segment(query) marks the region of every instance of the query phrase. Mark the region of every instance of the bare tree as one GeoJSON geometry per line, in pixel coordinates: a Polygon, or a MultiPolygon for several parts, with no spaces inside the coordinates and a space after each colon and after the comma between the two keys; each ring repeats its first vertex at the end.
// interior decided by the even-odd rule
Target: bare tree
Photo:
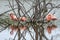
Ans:
{"type": "MultiPolygon", "coordinates": [[[[24,26],[26,26],[27,30],[28,31],[30,35],[33,40],[38,40],[39,39],[40,40],[44,39],[41,37],[43,37],[47,40],[48,40],[44,33],[44,28],[45,30],[44,25],[44,24],[48,24],[49,22],[45,20],[47,19],[45,19],[48,14],[55,8],[60,8],[59,4],[60,5],[59,3],[57,6],[53,6],[56,5],[50,2],[53,0],[51,0],[48,2],[45,0],[40,1],[42,0],[30,0],[32,3],[32,4],[31,8],[27,11],[26,11],[25,7],[21,1],[22,0],[17,0],[12,0],[12,6],[9,0],[8,1],[11,8],[11,10],[9,10],[1,14],[0,15],[1,16],[3,16],[4,17],[7,12],[13,11],[17,18],[23,17],[23,16],[27,18],[27,21],[23,22],[21,22],[21,20],[16,21],[12,21],[8,16],[8,18],[4,18],[0,17],[0,24],[2,25],[0,25],[2,28],[1,27],[0,32],[4,31],[5,29],[10,27],[10,25],[14,24],[15,25],[16,23],[16,27],[14,27],[18,29],[16,35],[15,35],[13,40],[15,40],[15,39],[18,33],[18,40],[22,40],[21,39],[23,36],[23,40],[27,40],[26,39],[23,34],[25,33],[21,33],[20,27],[23,25],[24,26]],[[33,30],[34,28],[35,34],[36,32],[35,39],[34,38],[31,33],[29,29],[30,27],[31,25],[33,30]],[[30,17],[28,13],[32,10],[33,14],[32,12],[32,17],[30,14],[30,17]],[[16,2],[16,4],[15,6],[14,1],[16,2]],[[49,8],[48,5],[52,6],[49,8]],[[13,7],[17,6],[17,8],[15,8],[13,7]],[[17,9],[17,11],[14,10],[17,9]],[[4,25],[4,27],[1,26],[4,25]],[[47,10],[50,9],[49,11],[47,10]],[[16,14],[16,12],[17,12],[17,13],[16,14]],[[22,14],[24,15],[21,15],[22,14]],[[12,22],[12,23],[11,24],[11,22],[12,22]]],[[[29,0],[23,0],[24,1],[30,5],[27,1],[29,0]]]]}

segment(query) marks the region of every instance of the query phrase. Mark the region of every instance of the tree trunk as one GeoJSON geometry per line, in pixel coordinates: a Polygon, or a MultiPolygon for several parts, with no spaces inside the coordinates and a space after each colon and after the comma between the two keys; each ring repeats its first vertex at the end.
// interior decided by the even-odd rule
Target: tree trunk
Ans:
{"type": "Polygon", "coordinates": [[[18,40],[20,40],[20,29],[18,29],[18,40]]]}

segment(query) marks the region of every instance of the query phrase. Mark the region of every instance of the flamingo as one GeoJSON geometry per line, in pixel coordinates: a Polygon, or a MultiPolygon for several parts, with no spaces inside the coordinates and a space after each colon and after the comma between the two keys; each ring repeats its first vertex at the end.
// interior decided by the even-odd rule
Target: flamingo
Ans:
{"type": "Polygon", "coordinates": [[[12,13],[10,13],[10,19],[13,20],[17,21],[17,17],[12,13]]]}
{"type": "Polygon", "coordinates": [[[56,29],[58,27],[55,25],[50,26],[52,27],[52,30],[56,29]]]}
{"type": "Polygon", "coordinates": [[[25,18],[27,17],[20,17],[20,19],[18,20],[24,21],[28,20],[25,18]]]}
{"type": "Polygon", "coordinates": [[[27,27],[25,26],[17,27],[16,25],[11,25],[10,28],[11,30],[10,34],[13,35],[14,31],[18,31],[18,27],[19,28],[19,30],[23,31],[27,29],[27,27]]]}
{"type": "Polygon", "coordinates": [[[56,16],[52,15],[51,18],[53,20],[57,20],[56,16]]]}
{"type": "Polygon", "coordinates": [[[48,33],[52,33],[50,32],[54,30],[58,27],[56,25],[52,24],[52,25],[47,27],[47,28],[48,33]]]}
{"type": "Polygon", "coordinates": [[[51,34],[51,31],[52,29],[49,25],[47,28],[48,33],[51,34]]]}
{"type": "Polygon", "coordinates": [[[14,32],[15,31],[19,30],[18,29],[16,25],[11,25],[10,27],[11,31],[10,34],[12,35],[14,32]]]}
{"type": "Polygon", "coordinates": [[[57,18],[52,14],[48,14],[46,17],[47,21],[56,20],[57,18]]]}
{"type": "Polygon", "coordinates": [[[48,14],[46,17],[47,21],[50,21],[51,19],[51,14],[48,14]]]}
{"type": "Polygon", "coordinates": [[[10,33],[12,36],[14,32],[13,33],[14,29],[14,26],[12,24],[10,27],[11,30],[10,33]]]}

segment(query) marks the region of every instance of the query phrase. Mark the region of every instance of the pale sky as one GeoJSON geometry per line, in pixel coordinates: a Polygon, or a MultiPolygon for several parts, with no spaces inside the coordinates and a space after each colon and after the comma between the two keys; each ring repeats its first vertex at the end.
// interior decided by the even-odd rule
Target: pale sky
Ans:
{"type": "MultiPolygon", "coordinates": [[[[60,40],[60,26],[59,28],[60,24],[60,20],[57,21],[59,22],[56,21],[58,27],[55,31],[54,29],[51,34],[47,34],[49,33],[45,30],[45,34],[48,39],[51,39],[52,35],[54,38],[54,40],[60,40]],[[48,35],[48,36],[47,37],[47,35],[48,35]]],[[[12,40],[15,34],[14,32],[14,35],[10,35],[10,30],[7,29],[5,30],[4,31],[0,33],[0,40],[6,40],[4,39],[9,40],[7,39],[12,38],[12,40]]],[[[8,5],[8,2],[6,1],[0,1],[0,13],[2,13],[10,9],[7,5],[8,5]],[[5,6],[6,6],[6,7],[5,8],[5,6]]],[[[55,16],[59,19],[60,19],[60,10],[58,9],[54,9],[56,10],[52,10],[54,11],[50,13],[53,13],[55,11],[56,12],[55,16]]],[[[27,34],[26,37],[27,40],[32,40],[29,38],[31,38],[28,32],[25,34],[27,34]]],[[[59,4],[60,2],[60,1],[56,2],[55,0],[55,4],[59,4]]],[[[27,8],[28,9],[27,5],[25,5],[27,8]]],[[[35,35],[34,32],[33,34],[35,35]]]]}

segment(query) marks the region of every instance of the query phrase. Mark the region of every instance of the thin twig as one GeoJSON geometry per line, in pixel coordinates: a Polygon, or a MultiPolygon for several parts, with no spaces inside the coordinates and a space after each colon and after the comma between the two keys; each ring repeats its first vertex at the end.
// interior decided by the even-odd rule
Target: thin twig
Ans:
{"type": "Polygon", "coordinates": [[[16,33],[13,40],[15,40],[15,39],[17,35],[17,31],[16,33]]]}
{"type": "Polygon", "coordinates": [[[15,10],[14,12],[14,7],[13,6],[15,5],[12,6],[9,0],[8,1],[10,6],[12,10],[15,14],[17,17],[15,10]]]}

